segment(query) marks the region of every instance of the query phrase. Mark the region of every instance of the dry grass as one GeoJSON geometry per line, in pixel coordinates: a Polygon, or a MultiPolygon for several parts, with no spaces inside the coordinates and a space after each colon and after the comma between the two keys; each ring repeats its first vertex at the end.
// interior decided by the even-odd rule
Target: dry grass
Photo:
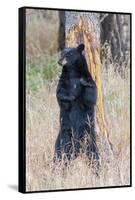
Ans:
{"type": "Polygon", "coordinates": [[[38,58],[39,57],[46,54],[47,53],[51,54],[51,55],[57,52],[57,44],[58,30],[59,22],[58,15],[58,11],[45,10],[27,9],[26,16],[26,41],[27,59],[28,59],[38,58]]]}
{"type": "MultiPolygon", "coordinates": [[[[27,163],[26,168],[26,179],[27,181],[26,186],[27,191],[52,190],[56,189],[98,187],[106,186],[127,185],[130,183],[130,112],[129,108],[130,100],[129,87],[130,89],[129,75],[124,79],[117,73],[113,71],[113,64],[107,71],[103,70],[102,75],[103,83],[104,101],[106,116],[108,123],[110,134],[110,138],[114,146],[115,153],[113,159],[108,162],[106,156],[104,149],[104,143],[103,138],[100,137],[100,133],[98,132],[98,143],[101,159],[101,168],[98,176],[94,173],[92,168],[87,165],[87,158],[82,154],[75,160],[71,162],[70,166],[63,170],[63,166],[58,166],[54,168],[53,160],[55,142],[59,129],[59,108],[55,97],[56,89],[56,81],[50,83],[50,88],[44,83],[37,92],[28,91],[26,100],[27,112],[27,118],[26,153],[27,153],[26,158],[27,163]]],[[[128,74],[128,69],[125,73],[128,74]]]]}

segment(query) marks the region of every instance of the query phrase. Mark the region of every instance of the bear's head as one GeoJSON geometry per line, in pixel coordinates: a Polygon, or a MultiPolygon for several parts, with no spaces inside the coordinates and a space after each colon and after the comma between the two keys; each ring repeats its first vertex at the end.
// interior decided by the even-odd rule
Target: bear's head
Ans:
{"type": "Polygon", "coordinates": [[[60,64],[62,66],[68,66],[66,67],[75,65],[82,59],[80,58],[84,55],[82,55],[82,51],[83,51],[85,46],[83,45],[85,44],[81,44],[76,48],[64,48],[60,54],[60,59],[59,57],[58,64],[60,64]]]}

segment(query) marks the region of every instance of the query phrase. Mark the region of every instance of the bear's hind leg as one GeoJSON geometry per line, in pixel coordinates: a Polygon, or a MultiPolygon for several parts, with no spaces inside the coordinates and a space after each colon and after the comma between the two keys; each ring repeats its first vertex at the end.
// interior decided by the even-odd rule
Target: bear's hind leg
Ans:
{"type": "Polygon", "coordinates": [[[63,158],[64,160],[64,161],[72,159],[71,158],[71,156],[73,151],[71,139],[71,135],[69,130],[61,130],[61,131],[58,136],[55,144],[55,154],[54,161],[62,161],[63,158]]]}
{"type": "Polygon", "coordinates": [[[72,156],[73,150],[71,138],[71,132],[69,128],[68,130],[64,131],[64,133],[62,139],[62,143],[63,149],[64,157],[63,157],[65,161],[68,160],[70,160],[72,156]]]}
{"type": "Polygon", "coordinates": [[[55,153],[53,161],[56,162],[57,161],[61,161],[62,157],[62,152],[61,139],[61,133],[59,133],[56,140],[55,145],[55,153]]]}

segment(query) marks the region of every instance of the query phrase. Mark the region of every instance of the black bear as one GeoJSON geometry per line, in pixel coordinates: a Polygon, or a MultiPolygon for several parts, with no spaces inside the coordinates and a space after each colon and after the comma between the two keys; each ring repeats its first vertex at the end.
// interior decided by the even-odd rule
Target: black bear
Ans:
{"type": "Polygon", "coordinates": [[[56,93],[57,99],[60,109],[60,129],[55,145],[55,160],[61,160],[63,157],[69,160],[76,157],[79,154],[85,139],[85,151],[89,158],[99,159],[96,143],[95,118],[95,108],[97,97],[97,90],[96,85],[89,72],[87,65],[86,60],[82,52],[84,49],[84,44],[80,44],[77,48],[65,48],[61,53],[60,58],[58,62],[62,67],[62,72],[58,84],[56,93]]]}

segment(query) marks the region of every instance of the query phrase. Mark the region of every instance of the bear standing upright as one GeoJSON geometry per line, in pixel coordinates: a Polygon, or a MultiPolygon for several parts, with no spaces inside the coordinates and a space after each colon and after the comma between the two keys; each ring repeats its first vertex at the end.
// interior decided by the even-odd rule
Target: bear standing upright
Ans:
{"type": "Polygon", "coordinates": [[[89,158],[99,159],[96,143],[95,118],[95,108],[97,97],[97,90],[96,85],[89,72],[85,57],[82,53],[84,49],[84,44],[80,44],[77,48],[65,48],[61,53],[60,58],[58,62],[62,67],[62,73],[59,80],[56,93],[57,99],[60,109],[60,128],[58,136],[56,140],[55,147],[55,160],[61,160],[63,157],[69,160],[76,157],[80,152],[86,135],[85,146],[85,151],[89,158]]]}

